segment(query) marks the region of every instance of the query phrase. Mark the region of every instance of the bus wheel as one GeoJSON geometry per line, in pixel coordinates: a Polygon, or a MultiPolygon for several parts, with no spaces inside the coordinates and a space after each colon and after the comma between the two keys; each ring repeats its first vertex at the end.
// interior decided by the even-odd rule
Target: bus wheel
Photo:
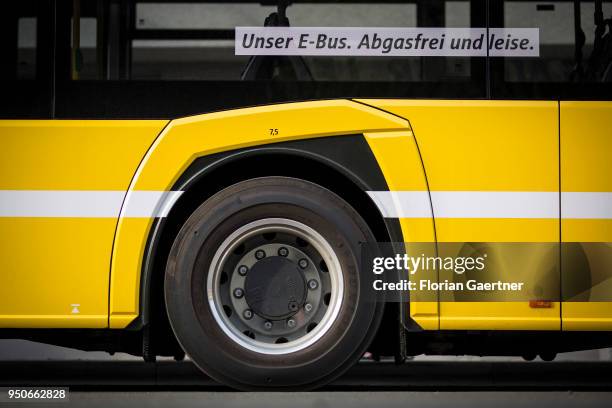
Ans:
{"type": "Polygon", "coordinates": [[[167,264],[165,282],[165,298],[170,322],[180,344],[197,366],[214,379],[239,389],[311,389],[329,382],[341,374],[359,359],[372,339],[379,325],[383,308],[382,302],[366,301],[367,284],[359,279],[360,243],[376,241],[366,223],[352,207],[332,192],[313,183],[291,178],[267,177],[245,181],[224,189],[203,203],[188,219],[174,241],[167,264]]]}

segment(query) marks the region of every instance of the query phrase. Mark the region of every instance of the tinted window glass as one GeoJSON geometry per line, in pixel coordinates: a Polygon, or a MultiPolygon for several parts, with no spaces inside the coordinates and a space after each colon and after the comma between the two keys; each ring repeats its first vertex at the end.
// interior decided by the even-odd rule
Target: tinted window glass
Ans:
{"type": "Polygon", "coordinates": [[[0,18],[0,49],[2,53],[0,60],[0,86],[2,90],[2,97],[0,101],[0,117],[7,118],[30,117],[48,117],[52,115],[51,75],[53,71],[51,66],[52,37],[50,33],[49,3],[45,2],[31,1],[22,1],[3,8],[0,18]]]}
{"type": "Polygon", "coordinates": [[[103,9],[94,2],[75,1],[67,3],[63,24],[70,26],[70,34],[61,40],[62,46],[69,47],[70,71],[61,75],[67,82],[60,81],[58,107],[61,116],[129,116],[173,117],[222,109],[269,103],[327,98],[374,97],[485,98],[485,58],[436,56],[371,56],[339,55],[332,51],[325,55],[260,56],[238,55],[235,48],[235,27],[256,27],[273,26],[347,28],[484,27],[485,17],[481,2],[430,0],[368,2],[354,1],[292,1],[284,12],[287,20],[273,14],[282,12],[276,2],[210,2],[164,3],[146,1],[110,3],[103,9]],[[97,100],[87,99],[85,89],[96,93],[97,100]],[[180,100],[167,101],[173,95],[180,96],[180,100]]]}
{"type": "Polygon", "coordinates": [[[600,17],[596,17],[596,6],[594,1],[505,1],[493,10],[495,14],[491,20],[503,21],[503,27],[539,27],[540,53],[539,58],[504,58],[500,61],[492,59],[494,86],[498,97],[508,96],[522,98],[553,98],[610,99],[612,91],[612,38],[610,31],[612,20],[612,1],[601,1],[600,17]]]}
{"type": "Polygon", "coordinates": [[[17,29],[18,34],[17,41],[17,58],[15,70],[16,70],[16,78],[19,80],[30,80],[36,78],[36,33],[37,17],[21,17],[17,19],[18,26],[17,29]]]}
{"type": "MultiPolygon", "coordinates": [[[[236,55],[234,48],[234,28],[242,26],[263,26],[266,19],[276,11],[277,7],[258,3],[140,3],[135,3],[133,21],[133,37],[128,39],[131,57],[129,80],[225,80],[234,81],[245,80],[244,73],[249,61],[249,56],[236,55]]],[[[329,3],[306,3],[294,2],[286,8],[287,23],[295,27],[416,27],[423,26],[470,27],[470,5],[467,1],[432,2],[358,3],[343,2],[329,3]],[[418,8],[422,8],[421,15],[431,14],[435,17],[419,22],[418,8]]],[[[439,57],[426,63],[423,57],[360,57],[337,56],[331,55],[323,57],[296,56],[292,59],[302,60],[306,67],[308,75],[278,75],[260,79],[332,81],[424,81],[466,81],[472,78],[468,59],[456,57],[450,58],[439,57]]],[[[96,52],[94,47],[104,43],[96,41],[96,18],[83,15],[83,9],[79,9],[80,25],[72,26],[73,58],[77,59],[73,79],[95,79],[99,76],[95,69],[96,52]]]]}
{"type": "MultiPolygon", "coordinates": [[[[205,30],[223,30],[219,38],[204,40],[133,40],[132,45],[132,79],[189,80],[240,80],[249,60],[249,56],[238,56],[234,54],[234,28],[240,26],[263,26],[266,19],[277,8],[253,3],[239,4],[208,3],[200,4],[162,4],[140,3],[136,5],[136,21],[137,35],[147,36],[147,30],[200,29],[205,30]]],[[[308,27],[417,27],[416,4],[381,3],[377,4],[305,4],[295,3],[287,8],[286,15],[291,26],[308,27]]],[[[310,76],[298,77],[297,80],[334,81],[407,81],[424,79],[418,58],[329,57],[301,57],[310,72],[310,76]]],[[[276,79],[285,79],[282,75],[276,79]]]]}

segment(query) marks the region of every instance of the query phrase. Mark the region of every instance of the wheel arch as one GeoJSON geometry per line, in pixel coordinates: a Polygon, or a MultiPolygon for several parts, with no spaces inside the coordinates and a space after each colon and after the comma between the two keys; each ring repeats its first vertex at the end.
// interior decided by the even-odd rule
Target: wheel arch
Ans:
{"type": "Polygon", "coordinates": [[[364,134],[407,131],[410,127],[406,120],[371,107],[348,100],[323,100],[272,105],[211,113],[172,120],[147,151],[133,176],[124,199],[115,231],[110,262],[110,280],[108,312],[108,328],[121,329],[128,327],[140,313],[140,273],[148,246],[147,237],[159,219],[167,216],[175,201],[183,192],[172,191],[182,174],[187,174],[199,157],[217,157],[224,152],[235,153],[242,149],[278,146],[285,143],[321,139],[330,140],[342,135],[364,134]]]}
{"type": "MultiPolygon", "coordinates": [[[[175,236],[191,213],[210,196],[235,183],[257,177],[272,176],[295,177],[318,184],[334,192],[354,207],[370,227],[378,242],[393,241],[398,242],[403,239],[398,219],[384,218],[379,209],[366,192],[373,190],[384,190],[388,188],[381,170],[363,135],[346,135],[315,139],[311,139],[243,149],[200,157],[193,162],[178,179],[172,189],[184,191],[166,217],[156,219],[149,233],[142,264],[139,303],[139,316],[128,328],[137,329],[150,325],[155,327],[157,341],[161,341],[160,348],[173,339],[167,319],[163,297],[163,280],[166,261],[175,236]]],[[[384,322],[392,327],[398,315],[386,317],[384,322]]],[[[389,309],[388,315],[394,314],[398,308],[389,309]]],[[[385,331],[398,329],[385,326],[385,331]]]]}

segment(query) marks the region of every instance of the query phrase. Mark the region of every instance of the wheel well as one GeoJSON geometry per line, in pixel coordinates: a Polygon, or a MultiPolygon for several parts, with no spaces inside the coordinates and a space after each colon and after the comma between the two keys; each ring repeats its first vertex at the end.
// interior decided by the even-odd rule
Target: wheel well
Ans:
{"type": "MultiPolygon", "coordinates": [[[[164,221],[157,242],[150,271],[150,285],[146,286],[149,298],[145,303],[149,307],[147,321],[152,332],[153,352],[159,355],[174,355],[178,345],[169,324],[166,313],[163,291],[164,273],[167,258],[175,237],[187,219],[200,204],[219,191],[236,183],[257,177],[274,176],[294,177],[315,183],[332,191],[349,203],[364,219],[374,234],[377,241],[382,242],[392,241],[383,217],[365,191],[367,187],[351,173],[344,169],[334,168],[333,164],[296,154],[262,153],[227,161],[210,169],[195,179],[184,192],[164,221]]],[[[398,322],[395,316],[386,318],[382,322],[398,322]]],[[[378,331],[398,330],[397,326],[378,331]]],[[[397,308],[387,308],[385,315],[390,310],[394,310],[397,316],[397,308]]]]}

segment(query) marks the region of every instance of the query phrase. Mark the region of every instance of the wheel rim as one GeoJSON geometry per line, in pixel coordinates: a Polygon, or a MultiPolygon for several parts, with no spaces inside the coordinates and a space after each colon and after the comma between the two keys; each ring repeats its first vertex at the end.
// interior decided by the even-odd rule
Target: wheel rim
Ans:
{"type": "Polygon", "coordinates": [[[268,218],[252,222],[238,229],[224,240],[214,255],[209,270],[206,289],[209,305],[216,322],[228,337],[241,346],[255,352],[274,355],[292,353],[308,347],[320,339],[331,328],[339,313],[344,292],[343,275],[339,260],[331,246],[323,236],[305,224],[285,218],[268,218]]]}

